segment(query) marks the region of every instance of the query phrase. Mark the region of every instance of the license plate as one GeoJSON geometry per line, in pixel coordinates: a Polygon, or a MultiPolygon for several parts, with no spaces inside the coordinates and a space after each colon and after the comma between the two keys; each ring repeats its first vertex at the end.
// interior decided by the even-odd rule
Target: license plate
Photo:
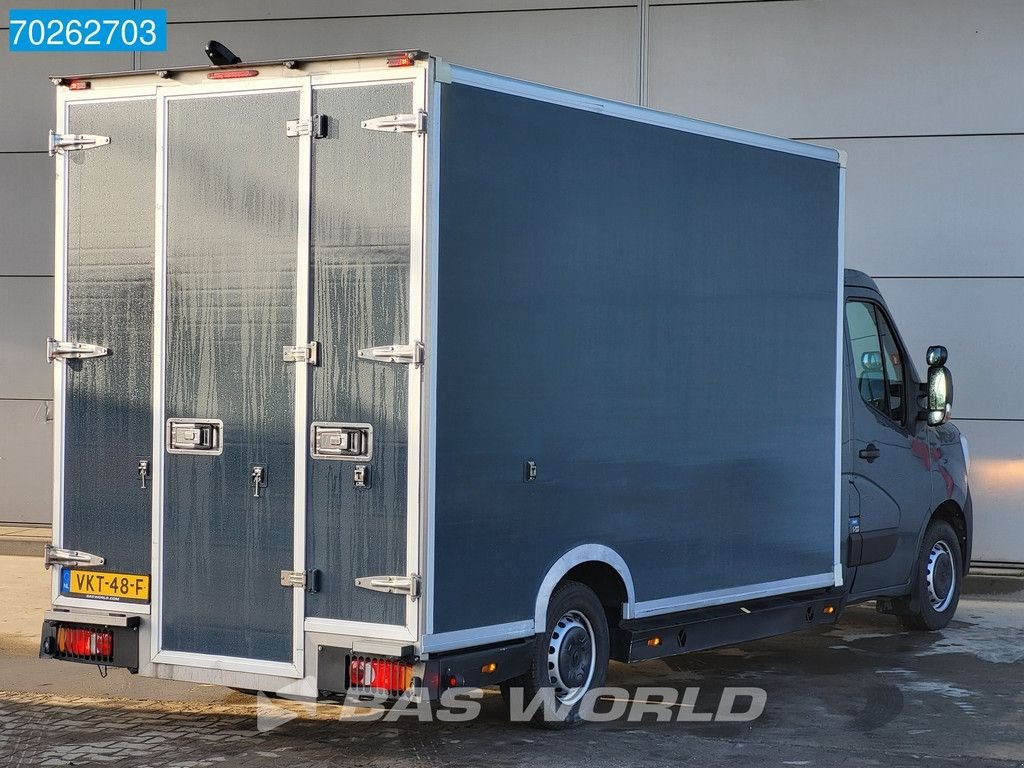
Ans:
{"type": "Polygon", "coordinates": [[[150,577],[146,575],[106,572],[65,568],[62,572],[62,594],[70,596],[85,597],[134,602],[148,602],[150,594],[150,577]]]}

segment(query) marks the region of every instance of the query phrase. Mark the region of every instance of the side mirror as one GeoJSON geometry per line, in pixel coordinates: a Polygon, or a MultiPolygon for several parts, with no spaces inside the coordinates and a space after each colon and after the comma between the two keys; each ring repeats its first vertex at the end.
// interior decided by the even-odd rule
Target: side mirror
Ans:
{"type": "Polygon", "coordinates": [[[929,426],[938,426],[947,422],[950,418],[953,395],[953,386],[951,372],[944,366],[949,356],[946,348],[942,346],[930,346],[927,351],[926,359],[928,364],[927,391],[927,422],[929,426]]]}

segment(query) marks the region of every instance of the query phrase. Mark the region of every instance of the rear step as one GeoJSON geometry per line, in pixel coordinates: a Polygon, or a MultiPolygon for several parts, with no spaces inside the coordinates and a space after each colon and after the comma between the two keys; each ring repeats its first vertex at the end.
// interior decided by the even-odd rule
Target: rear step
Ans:
{"type": "Polygon", "coordinates": [[[611,630],[610,641],[611,658],[619,661],[633,662],[726,646],[792,632],[817,624],[831,624],[837,621],[843,606],[842,596],[816,593],[809,596],[786,596],[683,612],[642,619],[626,620],[611,630]]]}

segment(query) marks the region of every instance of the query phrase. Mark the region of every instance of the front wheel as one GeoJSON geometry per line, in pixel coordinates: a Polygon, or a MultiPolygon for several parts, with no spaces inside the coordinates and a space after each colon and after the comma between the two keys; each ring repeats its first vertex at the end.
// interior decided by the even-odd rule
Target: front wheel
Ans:
{"type": "Polygon", "coordinates": [[[539,697],[546,697],[553,706],[539,706],[530,719],[535,726],[553,729],[572,727],[583,722],[580,712],[586,692],[603,685],[607,672],[609,655],[609,635],[606,615],[600,601],[592,590],[578,582],[566,581],[557,587],[550,598],[545,635],[538,636],[529,669],[525,674],[502,685],[502,694],[509,709],[514,710],[513,688],[522,690],[521,705],[527,707],[539,697]]]}
{"type": "Polygon", "coordinates": [[[913,591],[910,597],[896,602],[895,606],[901,622],[907,629],[930,631],[938,630],[947,626],[954,616],[961,593],[963,573],[963,558],[959,537],[949,524],[939,519],[931,523],[926,531],[915,567],[913,591]]]}

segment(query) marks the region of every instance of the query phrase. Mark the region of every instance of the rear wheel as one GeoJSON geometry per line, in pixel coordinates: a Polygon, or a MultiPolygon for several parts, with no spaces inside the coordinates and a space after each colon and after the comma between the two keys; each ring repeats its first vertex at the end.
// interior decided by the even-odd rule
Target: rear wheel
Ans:
{"type": "Polygon", "coordinates": [[[912,595],[896,602],[894,606],[902,624],[909,629],[928,631],[941,629],[948,625],[955,613],[961,592],[963,573],[963,558],[959,538],[951,526],[944,521],[936,520],[931,523],[926,531],[916,563],[912,595]]]}
{"type": "Polygon", "coordinates": [[[553,729],[566,728],[581,724],[580,709],[587,692],[603,684],[607,673],[609,654],[609,644],[607,620],[603,607],[594,592],[582,584],[566,581],[557,587],[550,598],[545,635],[538,638],[529,669],[524,675],[502,684],[502,693],[507,705],[512,703],[512,688],[522,688],[522,704],[527,707],[539,696],[546,696],[553,702],[557,717],[552,717],[551,707],[539,707],[530,720],[536,726],[553,729]]]}

